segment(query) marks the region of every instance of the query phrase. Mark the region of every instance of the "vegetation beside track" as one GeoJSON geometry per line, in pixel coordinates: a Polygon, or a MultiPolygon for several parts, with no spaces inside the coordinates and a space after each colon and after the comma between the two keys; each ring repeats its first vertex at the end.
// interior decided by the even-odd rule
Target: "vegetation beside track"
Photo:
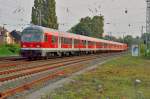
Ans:
{"type": "Polygon", "coordinates": [[[19,45],[15,44],[16,45],[0,45],[0,57],[3,56],[7,56],[18,55],[19,53],[19,49],[20,51],[19,45]]]}
{"type": "Polygon", "coordinates": [[[150,62],[149,60],[142,57],[132,57],[128,55],[125,55],[127,56],[117,58],[110,61],[98,67],[98,69],[93,70],[77,77],[71,83],[64,85],[64,87],[57,89],[50,93],[46,93],[48,94],[41,98],[44,99],[149,99],[150,97],[150,71],[149,73],[150,67],[150,62]],[[136,78],[137,79],[141,80],[141,83],[135,83],[136,78]]]}

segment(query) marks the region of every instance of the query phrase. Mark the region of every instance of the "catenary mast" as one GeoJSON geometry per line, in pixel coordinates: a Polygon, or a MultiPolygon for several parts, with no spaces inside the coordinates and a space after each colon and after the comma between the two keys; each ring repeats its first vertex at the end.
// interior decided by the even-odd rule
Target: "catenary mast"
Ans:
{"type": "Polygon", "coordinates": [[[150,0],[146,0],[147,4],[146,13],[146,33],[150,33],[150,0]]]}

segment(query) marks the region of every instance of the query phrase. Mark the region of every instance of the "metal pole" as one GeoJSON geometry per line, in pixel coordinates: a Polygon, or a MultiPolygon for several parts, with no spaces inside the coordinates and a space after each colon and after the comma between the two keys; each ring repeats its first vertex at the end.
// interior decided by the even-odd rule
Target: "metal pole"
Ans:
{"type": "Polygon", "coordinates": [[[147,5],[146,12],[146,33],[150,33],[150,0],[146,0],[147,5]]]}
{"type": "Polygon", "coordinates": [[[110,31],[110,40],[112,40],[112,33],[110,31]]]}
{"type": "Polygon", "coordinates": [[[143,30],[144,26],[142,26],[141,31],[141,38],[143,34],[143,30]]]}
{"type": "Polygon", "coordinates": [[[146,43],[145,41],[146,45],[146,52],[148,48],[148,35],[147,34],[150,33],[150,0],[146,0],[147,6],[146,11],[146,43]]]}
{"type": "Polygon", "coordinates": [[[39,24],[41,27],[41,8],[40,6],[39,13],[39,24]]]}
{"type": "Polygon", "coordinates": [[[123,34],[123,43],[125,43],[124,37],[125,39],[124,34],[123,32],[123,34]]]}

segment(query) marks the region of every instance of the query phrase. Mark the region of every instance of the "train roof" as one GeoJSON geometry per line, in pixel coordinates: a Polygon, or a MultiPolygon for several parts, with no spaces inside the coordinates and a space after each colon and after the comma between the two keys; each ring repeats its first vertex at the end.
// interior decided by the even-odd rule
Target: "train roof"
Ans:
{"type": "Polygon", "coordinates": [[[93,41],[97,42],[101,42],[115,44],[120,45],[124,45],[124,43],[121,43],[107,40],[95,38],[82,35],[75,34],[73,33],[65,32],[53,29],[40,26],[34,25],[32,25],[24,29],[36,29],[41,31],[45,33],[51,32],[55,32],[56,34],[54,35],[61,35],[63,37],[68,37],[76,39],[80,39],[79,38],[83,40],[93,41]]]}

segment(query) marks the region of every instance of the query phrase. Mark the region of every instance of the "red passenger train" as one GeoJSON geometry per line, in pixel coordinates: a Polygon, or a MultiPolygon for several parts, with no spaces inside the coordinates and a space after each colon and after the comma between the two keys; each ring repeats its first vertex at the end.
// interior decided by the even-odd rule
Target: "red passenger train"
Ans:
{"type": "Polygon", "coordinates": [[[52,56],[59,55],[57,56],[67,55],[71,55],[83,53],[87,53],[104,52],[115,52],[124,51],[128,49],[127,44],[120,43],[106,40],[89,37],[81,35],[79,35],[71,33],[63,32],[56,30],[39,26],[30,26],[23,30],[21,38],[21,56],[29,58],[45,57],[46,58],[52,56]]]}

